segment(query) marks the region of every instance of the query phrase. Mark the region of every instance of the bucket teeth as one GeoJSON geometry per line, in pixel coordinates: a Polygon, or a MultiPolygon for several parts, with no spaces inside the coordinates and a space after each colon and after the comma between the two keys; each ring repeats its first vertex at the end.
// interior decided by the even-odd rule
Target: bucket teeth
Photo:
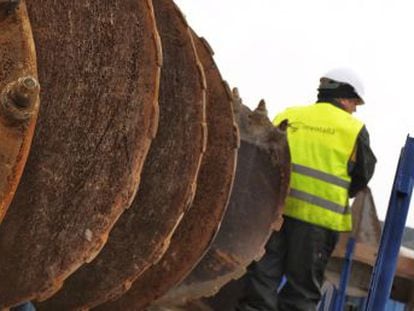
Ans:
{"type": "Polygon", "coordinates": [[[257,107],[254,111],[254,113],[263,115],[267,117],[268,117],[268,112],[266,107],[266,103],[264,99],[261,99],[257,107]]]}

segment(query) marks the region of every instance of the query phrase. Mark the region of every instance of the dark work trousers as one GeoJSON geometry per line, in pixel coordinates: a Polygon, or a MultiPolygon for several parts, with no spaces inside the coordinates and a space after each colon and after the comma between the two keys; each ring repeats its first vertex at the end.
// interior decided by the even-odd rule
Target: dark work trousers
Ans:
{"type": "Polygon", "coordinates": [[[235,310],[242,311],[297,311],[314,311],[321,297],[321,290],[325,269],[329,258],[338,240],[338,232],[327,229],[285,216],[284,224],[279,232],[274,232],[267,243],[264,256],[257,262],[253,262],[248,268],[244,278],[245,284],[244,293],[235,310]],[[283,276],[288,280],[279,293],[276,292],[283,276]]]}

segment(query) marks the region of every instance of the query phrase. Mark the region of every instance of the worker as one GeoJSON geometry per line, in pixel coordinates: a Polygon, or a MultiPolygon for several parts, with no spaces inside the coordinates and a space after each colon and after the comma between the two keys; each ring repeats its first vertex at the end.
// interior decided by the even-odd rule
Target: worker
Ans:
{"type": "Polygon", "coordinates": [[[293,311],[297,310],[310,311],[315,310],[320,298],[325,269],[329,258],[338,240],[339,232],[352,231],[352,217],[348,199],[367,186],[373,174],[376,162],[376,158],[370,147],[368,131],[362,122],[352,116],[358,106],[364,104],[362,84],[354,72],[343,67],[333,70],[322,76],[318,90],[318,99],[316,103],[308,106],[292,107],[277,115],[273,122],[276,127],[284,120],[288,121],[287,134],[292,163],[292,171],[290,183],[290,191],[287,198],[284,211],[284,222],[279,232],[274,231],[266,244],[264,257],[250,265],[244,278],[245,289],[236,309],[241,311],[264,310],[293,311]],[[283,287],[277,290],[284,275],[286,282],[283,287]]]}

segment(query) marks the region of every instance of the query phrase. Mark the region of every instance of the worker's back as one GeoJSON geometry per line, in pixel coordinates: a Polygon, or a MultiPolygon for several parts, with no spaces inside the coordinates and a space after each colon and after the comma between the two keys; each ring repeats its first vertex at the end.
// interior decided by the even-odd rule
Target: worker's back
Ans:
{"type": "Polygon", "coordinates": [[[285,119],[289,121],[288,138],[292,161],[291,191],[286,204],[285,215],[327,228],[338,231],[349,231],[352,227],[351,216],[348,204],[348,190],[351,179],[348,172],[348,162],[352,155],[357,137],[364,124],[352,116],[352,115],[330,103],[319,103],[309,106],[288,108],[273,120],[276,125],[285,119]]]}

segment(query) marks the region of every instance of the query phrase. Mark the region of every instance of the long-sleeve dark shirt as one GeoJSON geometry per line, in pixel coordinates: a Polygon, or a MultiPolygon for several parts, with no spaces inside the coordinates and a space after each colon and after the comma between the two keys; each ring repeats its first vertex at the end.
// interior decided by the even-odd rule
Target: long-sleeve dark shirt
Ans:
{"type": "Polygon", "coordinates": [[[349,190],[349,196],[354,197],[357,193],[359,191],[366,187],[369,181],[373,175],[376,163],[376,158],[370,146],[369,135],[365,125],[361,130],[357,138],[356,147],[356,157],[355,161],[351,160],[348,165],[348,172],[351,177],[351,182],[349,190]]]}

